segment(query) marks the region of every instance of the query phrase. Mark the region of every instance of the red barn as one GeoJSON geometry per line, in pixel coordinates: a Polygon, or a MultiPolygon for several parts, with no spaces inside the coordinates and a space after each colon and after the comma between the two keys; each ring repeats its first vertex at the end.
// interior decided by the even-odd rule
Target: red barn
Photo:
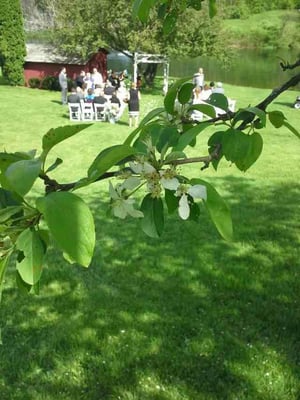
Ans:
{"type": "Polygon", "coordinates": [[[27,43],[26,45],[27,55],[25,59],[24,70],[24,77],[27,86],[29,78],[37,78],[42,79],[46,76],[57,76],[63,67],[66,67],[67,75],[70,79],[74,79],[82,70],[90,73],[95,66],[102,75],[105,81],[107,78],[107,57],[108,51],[102,48],[98,50],[98,52],[93,54],[86,60],[81,59],[78,57],[63,56],[57,52],[53,46],[46,44],[27,43]]]}

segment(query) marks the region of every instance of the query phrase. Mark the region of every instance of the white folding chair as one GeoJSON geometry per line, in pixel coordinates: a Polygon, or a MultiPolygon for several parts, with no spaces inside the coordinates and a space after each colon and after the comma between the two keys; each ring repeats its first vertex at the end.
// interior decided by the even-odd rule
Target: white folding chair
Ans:
{"type": "Polygon", "coordinates": [[[71,121],[80,121],[81,119],[81,107],[79,103],[68,103],[69,113],[69,117],[71,121]]]}
{"type": "Polygon", "coordinates": [[[81,104],[82,120],[85,121],[92,121],[94,118],[94,112],[93,103],[86,103],[82,101],[81,100],[81,104]]]}
{"type": "Polygon", "coordinates": [[[98,121],[105,121],[106,119],[105,103],[103,104],[98,103],[94,103],[95,120],[98,121]]]}

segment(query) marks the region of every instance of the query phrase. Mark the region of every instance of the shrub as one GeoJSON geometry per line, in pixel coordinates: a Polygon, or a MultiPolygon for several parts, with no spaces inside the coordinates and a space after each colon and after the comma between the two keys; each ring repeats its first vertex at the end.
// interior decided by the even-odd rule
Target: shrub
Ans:
{"type": "Polygon", "coordinates": [[[58,77],[52,76],[45,76],[41,82],[40,88],[43,89],[48,90],[52,90],[56,91],[60,90],[59,81],[58,82],[58,77]]]}
{"type": "Polygon", "coordinates": [[[30,88],[40,88],[41,82],[42,81],[38,78],[31,78],[28,80],[28,84],[30,88]]]}

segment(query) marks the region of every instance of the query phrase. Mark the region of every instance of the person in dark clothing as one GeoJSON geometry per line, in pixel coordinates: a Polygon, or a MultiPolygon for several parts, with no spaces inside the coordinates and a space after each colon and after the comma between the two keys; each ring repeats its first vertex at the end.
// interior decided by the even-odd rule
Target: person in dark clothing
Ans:
{"type": "Polygon", "coordinates": [[[76,88],[72,87],[71,90],[71,94],[69,95],[67,99],[68,103],[80,103],[80,98],[76,91],[76,88]]]}
{"type": "Polygon", "coordinates": [[[76,76],[75,82],[76,86],[82,88],[82,87],[84,80],[85,76],[85,72],[83,69],[77,77],[76,76]]]}
{"type": "Polygon", "coordinates": [[[119,115],[121,103],[119,98],[116,95],[116,91],[114,91],[111,97],[110,102],[110,106],[108,115],[108,119],[110,123],[114,123],[119,119],[119,115]]]}
{"type": "Polygon", "coordinates": [[[115,91],[115,87],[113,86],[112,85],[110,81],[108,81],[105,86],[104,90],[104,94],[108,96],[111,96],[115,91]]]}
{"type": "Polygon", "coordinates": [[[140,92],[137,88],[135,82],[132,82],[131,87],[129,91],[128,107],[129,113],[129,126],[132,127],[133,123],[133,119],[134,121],[134,125],[136,128],[138,124],[139,114],[139,110],[140,92]]]}
{"type": "Polygon", "coordinates": [[[104,104],[108,101],[107,100],[104,96],[104,95],[103,91],[100,91],[98,95],[95,95],[93,102],[97,104],[104,104]]]}

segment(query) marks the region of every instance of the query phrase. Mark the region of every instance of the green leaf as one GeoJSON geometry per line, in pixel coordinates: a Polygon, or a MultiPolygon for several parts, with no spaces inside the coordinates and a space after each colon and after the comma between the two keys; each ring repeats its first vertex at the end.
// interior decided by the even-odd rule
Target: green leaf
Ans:
{"type": "Polygon", "coordinates": [[[209,154],[211,154],[215,151],[217,146],[219,146],[219,148],[218,155],[219,155],[218,159],[213,159],[211,163],[216,171],[218,167],[218,165],[223,156],[222,143],[223,139],[224,131],[217,131],[209,138],[208,143],[209,149],[209,154]]]}
{"type": "Polygon", "coordinates": [[[156,146],[157,150],[161,153],[163,149],[165,150],[170,147],[176,146],[178,142],[180,135],[178,131],[175,127],[165,126],[161,131],[156,146]]]}
{"type": "Polygon", "coordinates": [[[45,159],[48,153],[54,146],[63,141],[67,139],[87,128],[91,126],[91,124],[80,124],[78,125],[72,125],[64,126],[53,129],[53,128],[48,131],[43,137],[42,142],[42,146],[43,152],[41,156],[42,160],[46,160],[45,159]]]}
{"type": "Polygon", "coordinates": [[[192,143],[198,135],[200,133],[207,127],[211,125],[208,123],[201,123],[186,131],[181,135],[178,141],[178,143],[174,149],[174,151],[180,151],[184,150],[184,148],[192,143]]]}
{"type": "Polygon", "coordinates": [[[29,192],[38,176],[41,170],[41,159],[36,159],[34,160],[24,160],[18,161],[10,165],[7,169],[5,173],[5,177],[10,188],[14,191],[21,196],[23,196],[29,192]]]}
{"type": "Polygon", "coordinates": [[[145,216],[141,221],[142,229],[144,233],[151,237],[155,238],[159,238],[163,232],[164,226],[164,218],[163,203],[161,198],[152,198],[150,193],[145,196],[142,202],[141,206],[141,210],[145,216]]]}
{"type": "Polygon", "coordinates": [[[168,35],[174,30],[178,16],[177,12],[175,10],[171,10],[173,11],[167,15],[164,20],[163,25],[163,33],[164,35],[168,35]]]}
{"type": "Polygon", "coordinates": [[[128,136],[124,142],[124,145],[129,145],[131,144],[133,140],[143,128],[143,127],[147,126],[148,122],[152,121],[151,120],[164,112],[165,112],[165,108],[161,107],[159,108],[157,108],[149,112],[143,119],[140,123],[138,127],[128,136]]]}
{"type": "Polygon", "coordinates": [[[216,116],[216,112],[215,108],[211,105],[207,104],[193,104],[195,105],[191,105],[188,109],[188,111],[196,110],[199,111],[208,116],[211,118],[215,118],[216,116]]]}
{"type": "Polygon", "coordinates": [[[19,198],[19,196],[14,196],[14,193],[2,188],[0,188],[0,209],[5,208],[8,206],[20,205],[22,202],[22,198],[19,198]]]}
{"type": "Polygon", "coordinates": [[[63,160],[61,158],[57,158],[54,163],[49,166],[45,172],[46,173],[50,172],[57,168],[59,165],[63,163],[63,160]]]}
{"type": "Polygon", "coordinates": [[[191,201],[190,204],[190,214],[188,219],[197,222],[199,221],[200,213],[200,208],[198,204],[193,201],[191,201]]]}
{"type": "Polygon", "coordinates": [[[292,133],[300,139],[300,135],[299,131],[298,131],[291,125],[286,121],[284,121],[283,125],[289,129],[292,133]]]}
{"type": "Polygon", "coordinates": [[[21,212],[24,209],[20,206],[8,206],[8,207],[0,209],[0,223],[4,223],[5,222],[12,217],[17,214],[21,212]]]}
{"type": "Polygon", "coordinates": [[[166,156],[165,161],[167,163],[171,161],[177,160],[179,159],[183,159],[187,157],[185,153],[181,151],[172,151],[166,156]]]}
{"type": "Polygon", "coordinates": [[[231,128],[224,132],[222,139],[222,150],[226,160],[233,162],[233,163],[246,157],[250,145],[249,140],[249,135],[247,135],[241,131],[231,128]]]}
{"type": "Polygon", "coordinates": [[[188,82],[186,83],[185,83],[181,86],[179,91],[178,92],[178,100],[181,104],[185,104],[189,102],[191,99],[194,86],[192,83],[188,82]]]}
{"type": "Polygon", "coordinates": [[[248,124],[252,122],[255,116],[259,118],[259,126],[256,127],[259,128],[265,127],[266,123],[266,113],[258,108],[256,107],[249,107],[239,111],[235,116],[233,120],[233,125],[234,125],[240,120],[241,120],[248,124]]]}
{"type": "Polygon", "coordinates": [[[93,217],[89,208],[82,199],[72,193],[66,192],[53,192],[42,198],[38,198],[36,202],[37,207],[44,217],[50,232],[57,244],[72,260],[86,267],[89,265],[93,254],[95,243],[95,230],[93,217]]]}
{"type": "Polygon", "coordinates": [[[132,13],[134,17],[138,17],[141,22],[146,23],[149,17],[150,9],[156,4],[157,0],[135,0],[133,4],[133,6],[132,13]]]}
{"type": "Polygon", "coordinates": [[[107,148],[98,154],[98,155],[91,165],[88,170],[88,182],[92,182],[96,180],[100,177],[112,167],[127,157],[136,154],[136,149],[127,145],[115,145],[107,148]]]}
{"type": "Polygon", "coordinates": [[[1,299],[2,295],[3,285],[5,273],[9,258],[11,254],[11,252],[10,252],[6,255],[1,257],[0,260],[0,302],[1,304],[1,299]]]}
{"type": "Polygon", "coordinates": [[[263,147],[263,140],[260,134],[256,132],[255,132],[251,135],[247,135],[247,153],[241,158],[235,161],[236,166],[242,171],[245,171],[252,166],[259,157],[262,151],[263,147]]]}
{"type": "Polygon", "coordinates": [[[174,115],[176,112],[174,108],[176,98],[177,98],[178,89],[180,88],[182,84],[189,80],[191,80],[191,77],[186,77],[176,81],[169,89],[164,99],[164,104],[166,111],[170,114],[174,115]]]}
{"type": "Polygon", "coordinates": [[[233,230],[231,214],[228,206],[224,199],[218,193],[215,188],[205,181],[198,179],[192,179],[191,182],[192,185],[199,184],[206,186],[207,194],[207,200],[204,201],[204,203],[212,220],[221,236],[227,241],[231,241],[233,238],[233,230]]]}
{"type": "Polygon", "coordinates": [[[26,153],[22,153],[18,152],[16,153],[12,153],[0,152],[0,169],[3,173],[8,167],[8,166],[18,161],[23,160],[31,159],[31,157],[26,153]]]}
{"type": "Polygon", "coordinates": [[[217,13],[217,9],[216,0],[209,0],[209,14],[210,18],[213,18],[217,13]]]}
{"type": "Polygon", "coordinates": [[[137,141],[143,142],[146,146],[145,142],[149,142],[149,137],[151,138],[151,142],[154,147],[157,143],[162,131],[167,127],[156,122],[152,122],[154,123],[149,124],[143,128],[137,141]]]}
{"type": "Polygon", "coordinates": [[[23,281],[29,285],[33,285],[38,282],[41,276],[42,272],[43,262],[45,251],[45,246],[38,234],[35,230],[31,229],[25,229],[19,236],[16,242],[16,246],[18,250],[22,252],[24,257],[20,262],[17,262],[17,269],[23,281]]]}
{"type": "Polygon", "coordinates": [[[217,107],[227,112],[228,110],[228,100],[226,96],[220,93],[213,93],[206,101],[206,103],[213,105],[215,107],[217,107]]]}
{"type": "Polygon", "coordinates": [[[284,114],[280,111],[271,111],[273,112],[268,112],[268,117],[270,121],[275,128],[280,128],[283,124],[285,120],[285,118],[284,114]]]}
{"type": "Polygon", "coordinates": [[[173,213],[174,211],[178,209],[180,197],[174,195],[175,192],[167,189],[165,189],[165,199],[169,214],[173,213]]]}

